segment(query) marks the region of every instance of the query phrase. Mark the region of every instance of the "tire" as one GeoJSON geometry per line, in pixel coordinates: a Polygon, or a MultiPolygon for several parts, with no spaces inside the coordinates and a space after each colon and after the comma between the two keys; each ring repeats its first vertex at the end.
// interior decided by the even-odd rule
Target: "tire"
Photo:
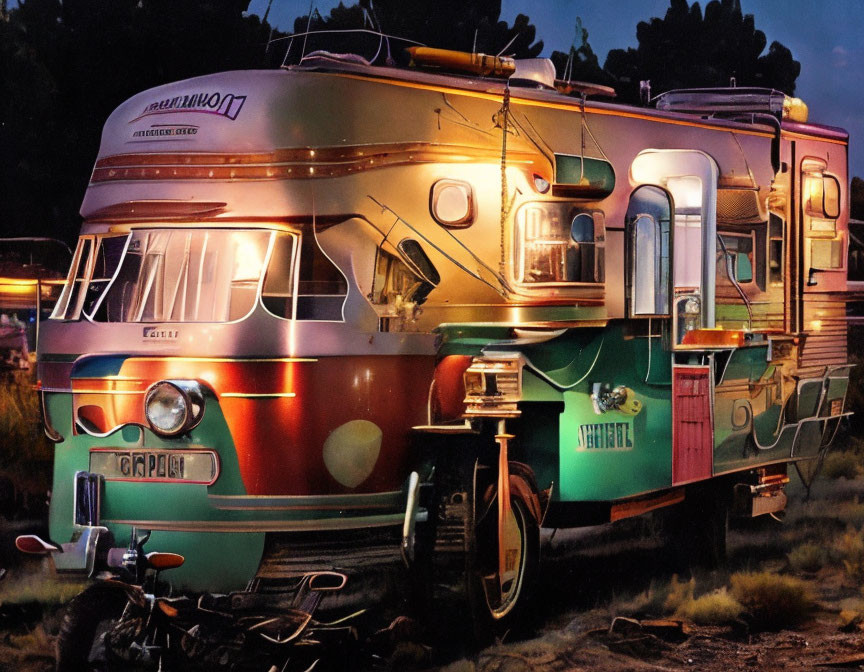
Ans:
{"type": "Polygon", "coordinates": [[[518,532],[520,545],[519,556],[514,565],[514,577],[504,584],[503,592],[497,590],[498,581],[497,488],[493,485],[487,486],[484,492],[477,492],[472,549],[468,556],[466,572],[466,584],[477,643],[481,645],[504,637],[508,632],[519,629],[528,623],[532,614],[532,599],[535,595],[539,561],[539,498],[532,484],[520,475],[510,473],[511,508],[518,532]]]}
{"type": "Polygon", "coordinates": [[[91,653],[100,638],[122,615],[128,600],[124,592],[116,587],[105,584],[94,584],[86,589],[72,600],[66,609],[60,625],[56,646],[56,672],[78,672],[109,669],[106,662],[90,662],[91,653]]]}

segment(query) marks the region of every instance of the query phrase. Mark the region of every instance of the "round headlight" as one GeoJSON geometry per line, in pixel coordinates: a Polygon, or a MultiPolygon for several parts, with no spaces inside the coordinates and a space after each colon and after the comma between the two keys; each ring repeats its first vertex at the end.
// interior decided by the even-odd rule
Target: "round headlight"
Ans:
{"type": "Polygon", "coordinates": [[[188,424],[190,409],[187,396],[180,387],[172,383],[164,381],[152,386],[146,395],[145,404],[145,415],[152,429],[161,435],[173,435],[181,432],[188,424]]]}

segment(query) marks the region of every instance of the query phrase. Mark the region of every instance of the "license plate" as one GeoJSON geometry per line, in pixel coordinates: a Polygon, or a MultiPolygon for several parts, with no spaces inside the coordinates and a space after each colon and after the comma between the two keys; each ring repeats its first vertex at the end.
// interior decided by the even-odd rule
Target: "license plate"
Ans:
{"type": "Polygon", "coordinates": [[[144,450],[93,449],[90,453],[90,472],[103,475],[106,481],[170,482],[211,485],[219,476],[219,461],[216,453],[208,450],[144,450]]]}

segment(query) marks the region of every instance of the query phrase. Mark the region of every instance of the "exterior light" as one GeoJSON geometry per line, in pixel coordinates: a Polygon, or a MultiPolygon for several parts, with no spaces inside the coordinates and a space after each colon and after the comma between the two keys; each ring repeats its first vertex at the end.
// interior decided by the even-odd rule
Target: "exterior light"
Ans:
{"type": "Polygon", "coordinates": [[[548,192],[550,188],[550,182],[538,174],[533,174],[533,181],[534,187],[538,193],[544,194],[548,192]]]}

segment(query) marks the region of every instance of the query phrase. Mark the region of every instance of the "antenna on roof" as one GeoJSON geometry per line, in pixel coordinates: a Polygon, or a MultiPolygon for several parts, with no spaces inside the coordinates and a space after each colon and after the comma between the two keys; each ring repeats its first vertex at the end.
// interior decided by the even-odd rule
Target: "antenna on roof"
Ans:
{"type": "Polygon", "coordinates": [[[301,51],[301,62],[305,54],[306,44],[310,30],[313,13],[314,0],[310,0],[309,10],[307,24],[306,33],[304,37],[303,47],[301,51]]]}
{"type": "Polygon", "coordinates": [[[650,103],[651,99],[651,84],[650,80],[640,80],[640,100],[643,106],[647,107],[650,103]]]}
{"type": "Polygon", "coordinates": [[[368,10],[364,3],[360,3],[360,6],[363,11],[364,15],[364,20],[367,16],[373,29],[379,32],[382,32],[382,29],[378,20],[375,14],[374,3],[370,0],[369,1],[368,10]]]}
{"type": "Polygon", "coordinates": [[[497,55],[497,57],[501,57],[504,52],[511,46],[520,35],[518,31],[505,46],[497,55]]]}
{"type": "Polygon", "coordinates": [[[479,29],[480,28],[475,28],[474,38],[472,48],[472,53],[477,53],[477,40],[479,29]]]}

